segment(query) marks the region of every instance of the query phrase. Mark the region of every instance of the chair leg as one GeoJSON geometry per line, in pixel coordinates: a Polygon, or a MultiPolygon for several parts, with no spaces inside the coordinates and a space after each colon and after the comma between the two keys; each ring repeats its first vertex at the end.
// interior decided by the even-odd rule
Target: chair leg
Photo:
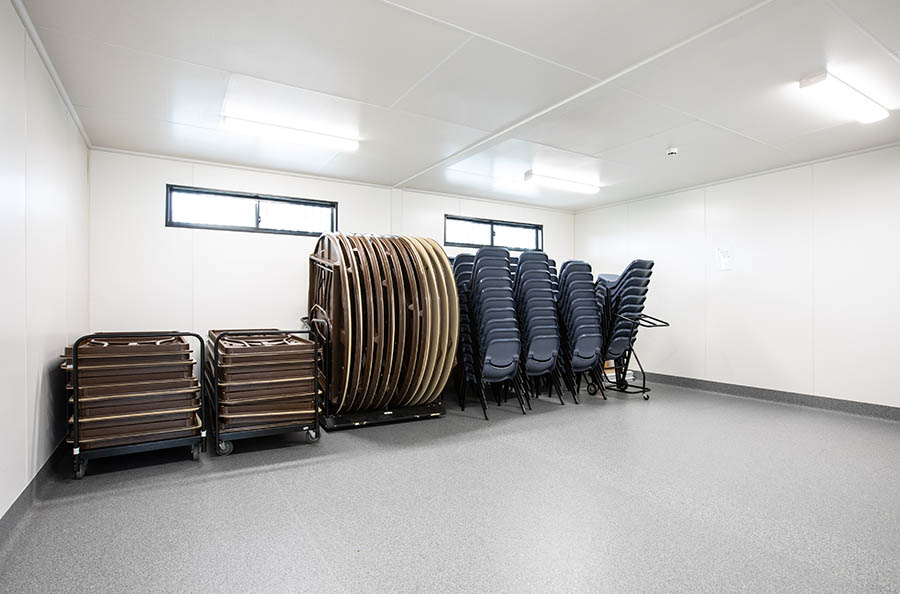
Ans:
{"type": "Polygon", "coordinates": [[[489,420],[488,417],[486,400],[485,396],[484,383],[479,381],[478,389],[478,393],[483,411],[483,414],[486,421],[489,420]]]}
{"type": "Polygon", "coordinates": [[[532,410],[531,399],[527,385],[527,381],[525,382],[521,381],[521,378],[517,378],[517,387],[521,387],[528,409],[528,410],[532,410]]]}
{"type": "MultiPolygon", "coordinates": [[[[564,405],[562,386],[561,385],[558,377],[555,374],[551,375],[551,380],[555,386],[557,391],[557,395],[561,405],[564,405]]],[[[552,394],[552,388],[551,391],[552,394]]]]}
{"type": "Polygon", "coordinates": [[[523,415],[527,414],[526,411],[524,401],[521,392],[517,383],[513,381],[513,388],[519,403],[523,415]]]}

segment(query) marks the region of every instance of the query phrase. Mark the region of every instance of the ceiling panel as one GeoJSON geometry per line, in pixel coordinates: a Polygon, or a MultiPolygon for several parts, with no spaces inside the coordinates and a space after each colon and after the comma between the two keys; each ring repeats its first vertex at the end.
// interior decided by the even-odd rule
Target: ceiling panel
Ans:
{"type": "Polygon", "coordinates": [[[325,175],[362,181],[391,185],[472,144],[486,136],[486,132],[413,114],[363,105],[360,114],[360,149],[355,152],[338,153],[321,171],[325,175]]]}
{"type": "Polygon", "coordinates": [[[72,3],[55,0],[24,0],[35,26],[72,32],[91,40],[137,49],[227,71],[244,74],[382,105],[391,104],[469,36],[462,32],[374,0],[254,0],[172,0],[148,2],[141,0],[86,0],[72,3]]]}
{"type": "Polygon", "coordinates": [[[196,65],[118,46],[113,46],[65,34],[55,30],[39,29],[40,36],[49,54],[53,56],[54,64],[73,103],[117,114],[197,125],[217,125],[229,76],[227,72],[196,65]]]}
{"type": "Polygon", "coordinates": [[[805,161],[826,158],[832,156],[898,142],[900,138],[900,116],[896,115],[876,124],[864,125],[856,123],[849,123],[837,128],[831,128],[817,131],[791,139],[784,147],[792,154],[805,161]]]}
{"type": "Polygon", "coordinates": [[[862,27],[877,38],[883,44],[896,52],[900,53],[900,3],[896,0],[835,0],[833,1],[862,27]]]}
{"type": "Polygon", "coordinates": [[[315,174],[335,155],[333,151],[298,145],[287,145],[215,127],[202,127],[151,119],[116,115],[101,109],[78,107],[79,115],[94,145],[100,147],[123,148],[131,151],[263,168],[305,172],[315,174]]]}
{"type": "Polygon", "coordinates": [[[551,146],[591,155],[647,137],[690,122],[690,117],[637,96],[610,83],[579,98],[531,122],[515,131],[516,137],[551,146]]]}
{"type": "Polygon", "coordinates": [[[437,168],[408,184],[410,188],[477,196],[564,209],[575,209],[591,205],[611,186],[622,183],[636,175],[633,168],[609,161],[520,140],[509,139],[468,158],[442,168],[437,168]],[[544,188],[524,180],[524,174],[529,170],[541,175],[588,184],[602,185],[598,194],[581,194],[544,188]]]}
{"type": "Polygon", "coordinates": [[[398,108],[473,127],[492,130],[499,129],[577,92],[593,83],[592,79],[553,65],[500,45],[474,37],[431,73],[394,106],[398,108]]]}
{"type": "Polygon", "coordinates": [[[796,137],[828,128],[852,141],[853,130],[863,133],[864,126],[843,127],[848,121],[841,115],[813,104],[799,87],[798,80],[827,69],[890,109],[900,108],[900,62],[871,41],[848,19],[825,0],[781,0],[763,8],[619,79],[618,84],[645,97],[760,140],[780,146],[786,146],[796,137]]]}
{"type": "Polygon", "coordinates": [[[765,170],[788,164],[793,159],[786,152],[767,146],[702,122],[694,122],[600,154],[602,159],[630,166],[638,170],[634,182],[610,187],[608,192],[619,200],[676,188],[681,188],[765,170]],[[667,156],[667,149],[672,146],[678,147],[678,156],[667,156]]]}
{"type": "Polygon", "coordinates": [[[325,112],[356,113],[353,117],[360,140],[358,151],[350,152],[336,152],[330,149],[310,147],[294,141],[289,131],[284,135],[270,135],[265,128],[258,133],[253,129],[233,129],[226,125],[198,126],[124,115],[116,115],[105,110],[78,106],[79,115],[95,146],[117,148],[150,153],[293,171],[386,185],[390,185],[474,142],[484,136],[484,132],[427,118],[309,92],[313,96],[310,105],[318,105],[325,112]],[[328,106],[323,99],[333,101],[328,106]]]}
{"type": "Polygon", "coordinates": [[[818,158],[900,141],[900,57],[886,48],[900,49],[900,9],[896,0],[685,0],[521,2],[517,0],[397,0],[400,4],[375,0],[262,0],[253,4],[236,0],[79,0],[24,0],[93,145],[392,185],[428,169],[404,185],[411,188],[572,209],[660,193],[818,158]],[[896,112],[884,122],[861,126],[816,108],[799,92],[797,81],[826,68],[896,112]],[[493,135],[524,118],[752,6],[751,11],[502,136],[493,135]],[[528,168],[564,179],[582,179],[604,184],[596,194],[577,194],[524,183],[528,168]],[[243,89],[244,103],[272,128],[234,129],[223,115],[235,88],[243,89]],[[356,151],[309,147],[298,140],[304,133],[285,126],[358,139],[356,151]],[[493,140],[476,151],[459,152],[490,136],[493,140]],[[675,159],[664,156],[670,144],[681,150],[675,159]]]}
{"type": "Polygon", "coordinates": [[[691,0],[687,2],[660,0],[623,1],[619,0],[557,0],[553,2],[523,2],[519,0],[453,0],[394,0],[392,3],[450,23],[597,77],[605,77],[647,58],[756,4],[760,0],[691,0]]]}

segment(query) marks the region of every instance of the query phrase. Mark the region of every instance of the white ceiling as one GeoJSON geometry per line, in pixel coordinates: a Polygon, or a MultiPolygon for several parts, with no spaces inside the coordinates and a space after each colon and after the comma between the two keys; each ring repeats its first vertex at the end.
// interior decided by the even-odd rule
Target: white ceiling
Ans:
{"type": "Polygon", "coordinates": [[[514,0],[340,0],[170,0],[151,2],[140,0],[25,0],[26,7],[94,146],[277,169],[408,188],[499,199],[576,210],[900,141],[900,3],[896,0],[642,0],[560,0],[537,2],[514,0]],[[326,128],[349,129],[361,144],[353,153],[282,144],[222,126],[223,101],[232,76],[273,91],[326,128]],[[827,68],[894,112],[885,120],[864,126],[815,109],[798,92],[797,81],[827,68]],[[521,182],[528,169],[603,185],[598,195],[587,195],[540,189],[521,182]],[[678,157],[665,157],[666,147],[678,146],[678,157]]]}

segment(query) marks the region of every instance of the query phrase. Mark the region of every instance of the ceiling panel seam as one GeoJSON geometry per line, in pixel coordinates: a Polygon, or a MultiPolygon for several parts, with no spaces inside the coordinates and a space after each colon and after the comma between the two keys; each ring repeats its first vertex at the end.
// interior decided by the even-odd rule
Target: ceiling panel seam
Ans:
{"type": "Polygon", "coordinates": [[[438,161],[415,174],[395,184],[394,187],[401,187],[413,180],[443,165],[450,164],[470,155],[478,149],[496,140],[500,139],[526,124],[604,86],[697,40],[772,3],[775,0],[764,0],[665,49],[589,86],[582,90],[534,113],[484,138],[453,154],[438,161]]]}
{"type": "Polygon", "coordinates": [[[833,0],[825,0],[831,7],[845,18],[866,37],[870,41],[885,52],[895,62],[900,63],[900,55],[895,51],[889,47],[847,12],[833,0]]]}
{"type": "Polygon", "coordinates": [[[586,73],[566,65],[557,62],[509,44],[441,19],[388,0],[381,0],[383,3],[417,16],[446,26],[467,34],[490,42],[499,45],[548,64],[594,80],[600,80],[597,76],[586,73]]]}
{"type": "Polygon", "coordinates": [[[669,110],[674,111],[700,122],[714,127],[757,143],[787,154],[791,154],[785,149],[776,145],[748,135],[689,112],[683,110],[674,106],[654,100],[628,88],[619,87],[624,91],[659,106],[669,110]]]}
{"type": "Polygon", "coordinates": [[[407,89],[394,101],[388,106],[392,109],[405,98],[423,82],[437,71],[442,66],[447,62],[468,44],[474,38],[470,36],[465,39],[445,57],[423,75],[420,79],[415,82],[407,89]]]}

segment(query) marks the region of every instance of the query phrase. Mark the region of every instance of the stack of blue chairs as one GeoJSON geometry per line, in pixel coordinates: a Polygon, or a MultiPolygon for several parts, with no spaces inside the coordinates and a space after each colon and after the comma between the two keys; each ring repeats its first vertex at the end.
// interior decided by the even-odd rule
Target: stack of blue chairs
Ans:
{"type": "Polygon", "coordinates": [[[551,287],[553,292],[554,300],[558,300],[559,290],[559,280],[557,268],[556,263],[554,259],[548,259],[549,270],[551,279],[551,287]]]}
{"type": "Polygon", "coordinates": [[[474,266],[474,254],[461,254],[452,259],[452,264],[459,302],[460,327],[458,344],[456,373],[457,393],[461,409],[465,410],[465,400],[469,389],[477,387],[477,378],[475,364],[475,351],[469,303],[469,294],[474,266]]]}
{"type": "MultiPolygon", "coordinates": [[[[628,390],[628,384],[625,378],[638,329],[641,325],[656,326],[668,324],[654,318],[647,317],[650,323],[642,323],[644,306],[654,262],[647,260],[635,260],[628,265],[620,275],[599,274],[594,285],[595,297],[600,310],[605,340],[601,361],[614,361],[616,369],[616,388],[621,391],[628,390]]],[[[647,399],[646,388],[643,392],[647,399]]]]}
{"type": "Polygon", "coordinates": [[[571,260],[563,263],[559,272],[559,293],[557,304],[563,335],[562,346],[563,376],[576,402],[581,383],[582,377],[587,377],[588,389],[591,394],[596,393],[600,381],[596,374],[597,363],[602,361],[601,355],[604,347],[600,313],[595,295],[594,280],[590,264],[579,260],[571,260]]]}
{"type": "Polygon", "coordinates": [[[475,366],[480,398],[487,418],[484,394],[485,384],[492,385],[499,404],[501,399],[496,387],[501,387],[504,395],[511,387],[515,392],[524,415],[525,406],[520,386],[517,382],[521,343],[515,308],[509,253],[505,248],[483,247],[478,250],[474,258],[472,276],[469,288],[469,303],[475,350],[475,366]]]}
{"type": "Polygon", "coordinates": [[[519,324],[522,335],[522,351],[519,369],[521,382],[529,405],[531,396],[537,396],[540,392],[540,380],[546,378],[551,388],[555,384],[562,404],[561,389],[556,373],[560,344],[559,325],[548,256],[542,251],[526,251],[519,257],[513,290],[519,324]]]}

